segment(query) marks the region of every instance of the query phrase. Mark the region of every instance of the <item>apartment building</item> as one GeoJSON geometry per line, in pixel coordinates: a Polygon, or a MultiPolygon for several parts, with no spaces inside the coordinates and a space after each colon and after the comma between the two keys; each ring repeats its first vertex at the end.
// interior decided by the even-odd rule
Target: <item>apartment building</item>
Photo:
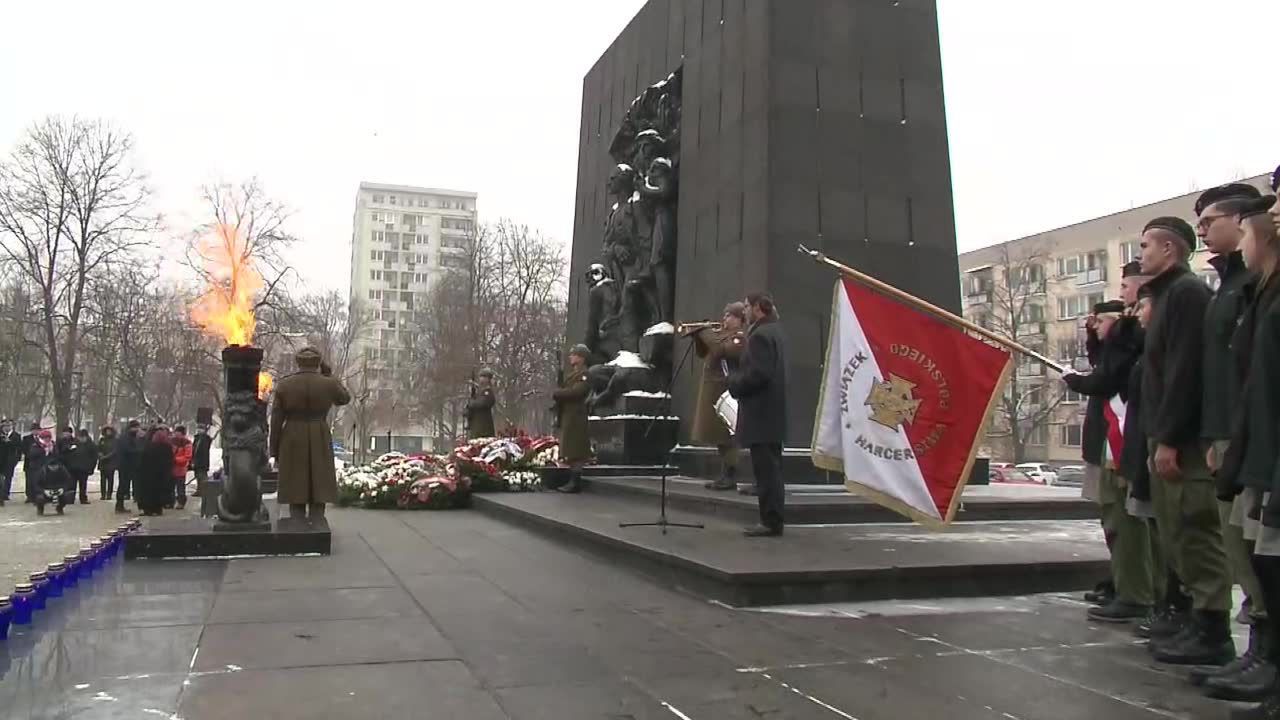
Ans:
{"type": "Polygon", "coordinates": [[[350,302],[352,309],[366,314],[367,323],[357,342],[352,356],[361,364],[353,394],[366,405],[357,413],[370,450],[416,452],[430,447],[437,431],[431,419],[417,417],[399,389],[410,355],[414,309],[421,310],[436,280],[446,272],[467,270],[477,219],[477,193],[471,192],[368,182],[361,182],[356,198],[351,246],[350,302]]]}
{"type": "MultiPolygon", "coordinates": [[[[1138,257],[1138,241],[1145,223],[1156,217],[1174,215],[1195,223],[1194,204],[1201,191],[960,254],[962,306],[967,319],[1005,332],[1016,326],[1019,342],[1062,362],[1085,371],[1083,319],[1100,300],[1118,298],[1122,265],[1138,257]],[[1010,309],[1016,309],[1018,319],[1009,320],[1010,309]]],[[[986,448],[994,460],[1012,459],[1009,425],[1015,421],[1023,428],[1019,435],[1026,438],[1024,460],[1063,463],[1079,462],[1085,399],[1065,389],[1055,373],[1036,363],[1019,360],[1016,373],[1017,408],[997,407],[989,424],[986,448]]],[[[1199,247],[1192,257],[1192,268],[1213,288],[1218,278],[1208,263],[1208,254],[1199,247]]],[[[1269,175],[1261,175],[1242,180],[1268,191],[1269,175]]]]}

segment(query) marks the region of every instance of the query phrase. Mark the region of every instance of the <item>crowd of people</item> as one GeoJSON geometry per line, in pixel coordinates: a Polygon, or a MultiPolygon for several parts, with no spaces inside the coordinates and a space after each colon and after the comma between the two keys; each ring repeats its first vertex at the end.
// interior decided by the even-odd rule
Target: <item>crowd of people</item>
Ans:
{"type": "Polygon", "coordinates": [[[0,507],[10,500],[14,481],[20,467],[24,483],[25,502],[35,506],[38,515],[44,515],[46,506],[53,505],[59,515],[78,498],[80,504],[89,504],[89,478],[98,472],[100,500],[114,500],[117,513],[131,513],[126,503],[132,500],[143,515],[161,515],[164,509],[185,508],[189,473],[201,484],[208,477],[212,439],[207,426],[200,425],[194,438],[188,436],[185,426],[168,427],[157,424],[145,429],[138,420],[130,421],[122,434],[110,425],[102,427],[96,440],[86,429],[62,428],[56,439],[50,430],[33,421],[26,435],[19,435],[10,419],[0,421],[0,507]]]}
{"type": "MultiPolygon", "coordinates": [[[[1123,266],[1121,299],[1096,304],[1086,324],[1091,372],[1065,374],[1066,386],[1088,397],[1082,447],[1086,468],[1085,494],[1100,503],[1112,578],[1085,597],[1096,605],[1087,614],[1094,621],[1135,624],[1157,662],[1192,667],[1188,679],[1216,698],[1258,704],[1232,711],[1235,718],[1280,718],[1280,447],[1280,208],[1275,197],[1245,183],[1231,183],[1204,191],[1195,205],[1195,225],[1176,217],[1159,217],[1148,222],[1140,239],[1140,259],[1123,266]],[[1236,620],[1249,626],[1248,650],[1238,657],[1231,630],[1234,584],[1241,586],[1244,599],[1236,620]],[[1221,281],[1215,292],[1188,265],[1200,241],[1221,281]]],[[[1273,191],[1280,189],[1280,167],[1270,182],[1273,191]]]]}

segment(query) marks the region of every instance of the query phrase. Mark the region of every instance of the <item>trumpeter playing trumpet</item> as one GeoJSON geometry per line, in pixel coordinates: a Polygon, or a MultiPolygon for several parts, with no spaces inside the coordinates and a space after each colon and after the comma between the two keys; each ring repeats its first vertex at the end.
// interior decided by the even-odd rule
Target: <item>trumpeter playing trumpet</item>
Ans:
{"type": "Polygon", "coordinates": [[[695,353],[705,361],[697,398],[692,438],[695,443],[716,446],[721,459],[721,474],[719,479],[707,483],[706,487],[716,490],[732,490],[736,488],[737,450],[732,438],[733,429],[717,410],[717,403],[727,391],[727,375],[736,369],[745,343],[744,328],[746,321],[746,309],[743,303],[735,302],[725,306],[721,322],[683,323],[677,327],[678,334],[693,336],[695,353]]]}

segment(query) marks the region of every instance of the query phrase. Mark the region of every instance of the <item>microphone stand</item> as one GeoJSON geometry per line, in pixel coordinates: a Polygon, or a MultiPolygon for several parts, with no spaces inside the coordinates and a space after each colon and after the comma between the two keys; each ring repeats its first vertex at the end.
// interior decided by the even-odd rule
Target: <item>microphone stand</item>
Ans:
{"type": "MultiPolygon", "coordinates": [[[[667,488],[668,470],[671,465],[671,460],[675,445],[667,450],[661,473],[660,496],[660,512],[657,521],[620,523],[621,528],[654,526],[660,528],[663,535],[667,535],[667,527],[673,527],[696,529],[704,529],[704,524],[692,523],[672,522],[667,519],[667,488]]],[[[679,363],[674,370],[666,386],[666,411],[668,417],[672,411],[673,403],[672,390],[676,379],[688,360],[694,344],[691,340],[687,346],[679,363]]],[[[655,415],[650,421],[643,436],[647,439],[657,421],[663,415],[655,415]]]]}

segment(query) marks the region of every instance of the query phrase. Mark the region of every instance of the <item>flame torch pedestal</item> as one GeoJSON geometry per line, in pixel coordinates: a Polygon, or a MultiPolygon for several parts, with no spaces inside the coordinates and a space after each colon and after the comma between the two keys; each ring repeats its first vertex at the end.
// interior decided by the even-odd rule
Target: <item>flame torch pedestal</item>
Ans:
{"type": "Polygon", "coordinates": [[[259,378],[263,356],[262,348],[232,344],[222,352],[226,393],[220,433],[223,453],[222,490],[216,498],[217,518],[212,524],[207,518],[177,513],[147,519],[139,532],[128,535],[125,540],[125,558],[231,557],[250,555],[328,555],[331,550],[331,533],[326,523],[296,523],[273,518],[262,498],[263,476],[267,466],[267,404],[259,395],[259,378]]]}
{"type": "Polygon", "coordinates": [[[259,380],[264,350],[250,346],[231,345],[222,351],[225,387],[225,398],[222,421],[223,487],[218,502],[218,520],[214,526],[214,531],[233,531],[270,528],[270,517],[262,500],[261,475],[267,464],[267,430],[266,403],[259,397],[259,380]]]}

